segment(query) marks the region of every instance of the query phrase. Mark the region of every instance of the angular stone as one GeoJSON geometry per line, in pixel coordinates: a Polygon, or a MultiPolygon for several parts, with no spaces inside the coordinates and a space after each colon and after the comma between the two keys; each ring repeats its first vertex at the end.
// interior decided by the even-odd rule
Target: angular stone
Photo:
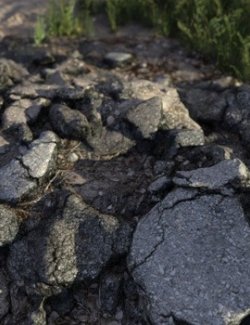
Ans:
{"type": "Polygon", "coordinates": [[[21,157],[17,159],[14,159],[0,169],[0,201],[7,202],[16,203],[32,193],[42,181],[44,181],[54,171],[56,156],[57,138],[54,133],[50,131],[46,131],[41,134],[40,138],[31,143],[29,150],[21,157]]]}
{"type": "Polygon", "coordinates": [[[2,124],[4,129],[7,129],[16,125],[23,124],[27,124],[27,122],[26,109],[30,107],[32,105],[32,101],[27,99],[23,99],[13,103],[12,105],[6,108],[2,116],[2,124]]]}
{"type": "Polygon", "coordinates": [[[46,132],[41,133],[40,137],[36,140],[31,143],[30,150],[21,158],[24,166],[28,169],[29,175],[33,178],[41,178],[47,175],[54,169],[57,149],[57,144],[58,140],[56,136],[53,132],[49,131],[44,131],[46,132]]]}
{"type": "Polygon", "coordinates": [[[13,241],[19,229],[19,221],[17,216],[13,210],[4,206],[0,205],[0,247],[5,245],[8,244],[13,241]]]}
{"type": "Polygon", "coordinates": [[[169,194],[162,202],[157,205],[140,221],[134,234],[131,250],[128,261],[130,270],[141,295],[141,302],[145,313],[153,324],[170,324],[170,315],[180,321],[195,325],[206,324],[221,325],[238,324],[250,311],[250,289],[247,285],[250,275],[250,228],[237,198],[227,197],[220,195],[202,195],[193,190],[185,190],[179,189],[169,194]]]}
{"type": "Polygon", "coordinates": [[[18,160],[12,160],[11,162],[0,169],[0,201],[6,202],[15,203],[21,200],[25,195],[32,193],[37,186],[36,181],[31,179],[27,171],[18,160]]]}
{"type": "Polygon", "coordinates": [[[238,186],[245,186],[249,178],[249,172],[246,166],[238,159],[234,159],[232,160],[224,160],[213,166],[205,168],[200,168],[195,170],[189,171],[180,171],[176,173],[176,177],[173,178],[174,183],[179,186],[198,188],[206,188],[212,190],[217,190],[222,188],[227,185],[238,186]]]}
{"type": "Polygon", "coordinates": [[[162,96],[162,110],[163,114],[162,119],[161,128],[165,130],[178,129],[182,129],[197,130],[201,129],[199,125],[193,120],[191,118],[187,109],[181,101],[178,93],[176,89],[170,88],[164,96],[162,96]]]}
{"type": "Polygon", "coordinates": [[[128,111],[127,117],[128,121],[135,125],[140,132],[143,138],[151,138],[158,131],[162,116],[162,101],[160,97],[154,97],[150,99],[139,104],[132,109],[128,111]]]}
{"type": "Polygon", "coordinates": [[[63,137],[82,140],[86,140],[90,132],[90,128],[89,123],[87,119],[81,112],[71,109],[67,106],[58,104],[53,106],[50,110],[50,120],[54,129],[59,135],[63,137]]]}
{"type": "Polygon", "coordinates": [[[41,224],[27,235],[12,245],[8,262],[8,267],[12,278],[16,281],[23,281],[28,285],[37,287],[39,283],[43,283],[48,295],[50,295],[53,288],[61,290],[63,287],[71,286],[74,281],[83,281],[86,283],[96,278],[111,258],[125,254],[128,250],[130,242],[132,229],[128,226],[121,223],[114,217],[102,214],[88,206],[75,195],[70,195],[66,200],[63,211],[59,212],[57,216],[53,215],[41,221],[41,224]]]}

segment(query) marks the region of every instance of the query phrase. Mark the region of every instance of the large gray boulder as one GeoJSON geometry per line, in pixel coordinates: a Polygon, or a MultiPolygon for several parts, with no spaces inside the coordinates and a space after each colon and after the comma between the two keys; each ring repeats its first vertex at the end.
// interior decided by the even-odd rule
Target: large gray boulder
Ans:
{"type": "Polygon", "coordinates": [[[126,224],[120,222],[113,216],[100,214],[100,213],[87,205],[78,197],[74,195],[71,195],[66,198],[62,211],[58,211],[57,216],[53,215],[42,221],[37,228],[30,232],[26,236],[12,244],[8,261],[8,267],[12,279],[16,281],[23,281],[25,285],[37,288],[42,293],[49,296],[53,290],[61,290],[65,287],[69,287],[76,281],[83,281],[87,283],[98,277],[102,270],[112,258],[124,255],[128,250],[131,238],[132,229],[126,224]]]}
{"type": "Polygon", "coordinates": [[[130,270],[141,295],[143,307],[147,316],[153,324],[173,324],[173,319],[183,321],[193,325],[209,324],[218,325],[239,325],[244,316],[250,313],[250,288],[248,284],[250,276],[250,229],[240,204],[237,198],[214,194],[204,195],[195,190],[177,189],[169,194],[162,202],[157,205],[140,221],[134,234],[131,250],[128,261],[130,270]]]}

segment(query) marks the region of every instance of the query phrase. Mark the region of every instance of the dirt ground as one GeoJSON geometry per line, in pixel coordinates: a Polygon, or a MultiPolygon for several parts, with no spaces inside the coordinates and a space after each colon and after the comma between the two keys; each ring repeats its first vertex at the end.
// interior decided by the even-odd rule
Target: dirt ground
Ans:
{"type": "Polygon", "coordinates": [[[36,15],[43,13],[46,7],[48,0],[41,0],[43,1],[35,0],[0,0],[0,38],[10,34],[21,35],[26,34],[24,35],[31,36],[33,33],[33,27],[36,20],[36,15]]]}

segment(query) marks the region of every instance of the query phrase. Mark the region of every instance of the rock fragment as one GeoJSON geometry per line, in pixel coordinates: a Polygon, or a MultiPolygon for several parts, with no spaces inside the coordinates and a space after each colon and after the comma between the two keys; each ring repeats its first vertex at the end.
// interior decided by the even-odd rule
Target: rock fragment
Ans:
{"type": "Polygon", "coordinates": [[[249,178],[249,172],[246,166],[238,159],[234,159],[232,160],[226,160],[222,161],[215,165],[210,167],[200,168],[195,170],[189,171],[183,171],[177,172],[173,180],[176,185],[180,186],[198,188],[203,188],[211,190],[216,190],[221,189],[227,185],[237,186],[235,187],[245,186],[249,178]]]}
{"type": "Polygon", "coordinates": [[[0,89],[5,89],[9,87],[14,85],[16,83],[21,81],[26,78],[29,74],[27,70],[21,65],[11,60],[3,58],[1,58],[0,61],[0,89]]]}
{"type": "Polygon", "coordinates": [[[50,120],[54,129],[60,136],[73,139],[85,140],[85,142],[88,137],[90,132],[90,126],[88,121],[86,117],[80,112],[76,110],[71,109],[64,105],[57,104],[53,106],[50,110],[50,120]]]}
{"type": "Polygon", "coordinates": [[[19,158],[14,159],[0,169],[0,200],[4,202],[15,203],[21,200],[32,193],[42,181],[49,177],[54,170],[55,164],[57,144],[56,145],[57,139],[54,133],[50,131],[47,131],[41,134],[40,138],[31,143],[29,150],[24,155],[19,158]]]}

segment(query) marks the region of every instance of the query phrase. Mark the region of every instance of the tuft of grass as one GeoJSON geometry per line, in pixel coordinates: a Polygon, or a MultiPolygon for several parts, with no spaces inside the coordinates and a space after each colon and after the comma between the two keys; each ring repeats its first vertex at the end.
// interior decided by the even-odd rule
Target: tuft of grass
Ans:
{"type": "MultiPolygon", "coordinates": [[[[181,38],[187,45],[199,51],[205,56],[216,61],[219,67],[234,74],[236,76],[244,80],[250,80],[250,26],[249,22],[250,10],[250,0],[105,0],[104,5],[106,13],[110,23],[111,30],[116,31],[119,26],[128,22],[136,22],[154,28],[163,34],[168,36],[181,38]]],[[[38,18],[34,34],[34,39],[36,44],[40,44],[48,37],[66,36],[70,37],[82,34],[91,34],[93,31],[92,17],[95,12],[103,10],[103,1],[99,0],[50,0],[48,10],[45,16],[38,18]]]]}
{"type": "Polygon", "coordinates": [[[63,37],[61,36],[72,37],[77,36],[85,34],[89,35],[89,34],[93,33],[92,17],[90,13],[94,0],[85,0],[81,2],[80,0],[50,0],[46,14],[38,17],[35,27],[34,36],[34,41],[36,45],[40,45],[46,38],[57,37],[63,37]]]}
{"type": "Polygon", "coordinates": [[[39,45],[45,40],[46,36],[46,26],[44,17],[40,16],[37,19],[35,26],[34,35],[34,39],[35,45],[39,45]]]}

